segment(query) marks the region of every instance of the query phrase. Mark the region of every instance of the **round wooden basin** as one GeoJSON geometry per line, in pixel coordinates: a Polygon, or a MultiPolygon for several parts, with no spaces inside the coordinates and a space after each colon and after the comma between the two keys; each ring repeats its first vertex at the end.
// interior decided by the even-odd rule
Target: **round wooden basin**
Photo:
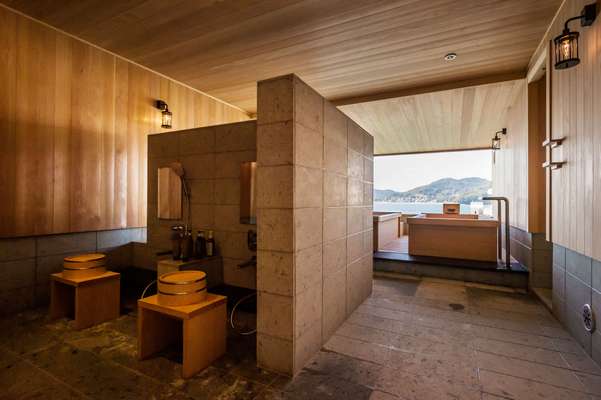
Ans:
{"type": "Polygon", "coordinates": [[[67,279],[80,279],[92,277],[100,275],[106,272],[106,255],[99,253],[92,253],[90,254],[84,254],[66,257],[64,259],[63,268],[63,277],[67,279]]]}
{"type": "Polygon", "coordinates": [[[207,292],[206,287],[206,273],[201,271],[177,271],[160,275],[158,282],[158,300],[160,304],[172,306],[180,306],[199,303],[205,300],[207,292]]]}

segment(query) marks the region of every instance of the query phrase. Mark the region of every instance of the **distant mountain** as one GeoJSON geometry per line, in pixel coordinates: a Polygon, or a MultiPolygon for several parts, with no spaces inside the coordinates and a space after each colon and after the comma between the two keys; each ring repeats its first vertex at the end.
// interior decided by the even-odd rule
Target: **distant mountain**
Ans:
{"type": "Polygon", "coordinates": [[[482,196],[486,196],[488,191],[491,187],[491,182],[485,179],[476,177],[470,177],[461,179],[447,178],[443,178],[426,185],[417,187],[408,191],[403,192],[375,189],[374,194],[374,201],[379,202],[412,202],[431,203],[454,202],[465,204],[469,204],[473,201],[478,201],[482,196]]]}

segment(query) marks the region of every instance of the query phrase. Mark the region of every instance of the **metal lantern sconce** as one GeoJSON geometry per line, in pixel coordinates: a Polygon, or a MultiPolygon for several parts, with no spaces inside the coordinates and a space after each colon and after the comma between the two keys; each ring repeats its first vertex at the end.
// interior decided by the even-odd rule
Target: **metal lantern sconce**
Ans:
{"type": "Polygon", "coordinates": [[[495,134],[493,138],[492,139],[492,147],[491,145],[492,150],[500,150],[501,146],[501,136],[500,138],[499,134],[505,135],[507,134],[507,130],[508,129],[504,128],[502,130],[495,132],[495,134]]]}
{"type": "Polygon", "coordinates": [[[582,27],[592,25],[596,18],[597,12],[597,7],[595,2],[584,7],[580,16],[569,18],[564,25],[564,29],[561,34],[554,39],[555,69],[566,69],[580,64],[578,38],[579,40],[579,33],[574,31],[570,31],[568,25],[570,21],[580,20],[582,27]]]}
{"type": "Polygon", "coordinates": [[[156,108],[162,111],[161,123],[161,127],[167,129],[173,128],[172,127],[172,113],[169,111],[167,103],[161,100],[157,100],[156,103],[156,108]]]}

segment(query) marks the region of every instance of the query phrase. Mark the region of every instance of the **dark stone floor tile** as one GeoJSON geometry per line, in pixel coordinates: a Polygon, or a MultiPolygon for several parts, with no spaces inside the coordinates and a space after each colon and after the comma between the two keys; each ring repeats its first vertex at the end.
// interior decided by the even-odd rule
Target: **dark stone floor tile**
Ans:
{"type": "Polygon", "coordinates": [[[355,383],[338,378],[332,375],[306,369],[296,376],[292,382],[285,387],[283,391],[284,399],[305,400],[311,400],[318,399],[323,400],[334,399],[347,400],[345,399],[362,400],[370,399],[371,389],[355,383]]]}
{"type": "Polygon", "coordinates": [[[265,385],[232,374],[219,368],[209,367],[194,377],[186,381],[182,388],[187,395],[196,400],[240,400],[253,399],[261,392],[267,388],[265,385]]]}
{"type": "Polygon", "coordinates": [[[233,364],[229,370],[230,372],[235,375],[257,382],[268,385],[274,382],[278,378],[278,374],[274,373],[258,367],[255,359],[245,359],[234,365],[233,364]]]}
{"type": "Polygon", "coordinates": [[[50,400],[75,399],[83,399],[84,397],[54,379],[37,368],[26,362],[27,361],[17,361],[3,365],[0,369],[0,399],[46,399],[50,400]]]}
{"type": "Polygon", "coordinates": [[[45,349],[25,356],[30,361],[40,368],[50,372],[59,377],[67,374],[72,370],[85,370],[88,366],[96,364],[101,359],[89,352],[79,350],[71,346],[64,344],[55,344],[45,349]]]}
{"type": "Polygon", "coordinates": [[[90,352],[81,350],[66,344],[59,344],[29,356],[32,362],[69,385],[76,388],[86,395],[98,399],[145,399],[164,395],[168,397],[177,390],[166,385],[161,385],[149,378],[136,373],[115,363],[107,361],[90,352]]]}
{"type": "Polygon", "coordinates": [[[12,352],[0,347],[0,369],[4,368],[19,361],[21,359],[20,358],[16,353],[12,352]]]}
{"type": "Polygon", "coordinates": [[[31,323],[8,325],[0,328],[0,346],[19,354],[23,354],[33,352],[53,344],[60,342],[60,336],[57,331],[46,326],[40,323],[30,322],[31,323]]]}
{"type": "Polygon", "coordinates": [[[275,380],[271,383],[270,388],[278,391],[283,390],[284,387],[292,382],[292,377],[285,375],[278,375],[275,380]]]}
{"type": "Polygon", "coordinates": [[[260,393],[254,400],[285,400],[284,393],[281,391],[275,389],[269,388],[267,388],[267,389],[260,393]]]}
{"type": "Polygon", "coordinates": [[[369,387],[374,386],[382,366],[380,365],[346,356],[341,354],[327,351],[321,351],[315,355],[305,367],[305,369],[333,376],[342,379],[369,387]]]}
{"type": "Polygon", "coordinates": [[[102,326],[106,329],[110,329],[132,337],[137,337],[137,321],[136,317],[128,314],[129,315],[123,315],[116,319],[106,322],[102,326]]]}
{"type": "Polygon", "coordinates": [[[182,365],[181,362],[181,354],[177,351],[171,349],[167,349],[145,360],[139,360],[137,352],[137,339],[129,337],[128,340],[109,348],[104,349],[101,356],[106,359],[115,362],[128,368],[132,369],[166,384],[176,384],[181,378],[182,365]]]}
{"type": "Polygon", "coordinates": [[[106,351],[113,348],[119,347],[127,343],[135,341],[135,338],[107,328],[101,325],[100,325],[83,331],[73,331],[65,335],[64,340],[65,343],[84,351],[89,351],[100,355],[106,351]]]}

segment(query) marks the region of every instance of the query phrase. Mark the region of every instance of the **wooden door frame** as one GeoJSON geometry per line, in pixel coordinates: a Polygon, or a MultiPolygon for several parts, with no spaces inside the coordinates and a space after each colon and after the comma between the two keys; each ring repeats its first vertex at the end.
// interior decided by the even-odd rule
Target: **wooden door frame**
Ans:
{"type": "MultiPolygon", "coordinates": [[[[553,50],[552,43],[550,40],[547,45],[547,51],[542,51],[539,56],[530,69],[527,74],[527,83],[530,84],[544,78],[546,81],[545,120],[545,139],[549,141],[552,137],[552,120],[551,116],[552,104],[552,68],[553,50]]],[[[545,171],[545,236],[547,241],[552,242],[552,198],[551,194],[552,186],[551,171],[548,167],[545,171]]],[[[545,161],[550,162],[552,155],[550,147],[545,147],[545,161]]]]}

